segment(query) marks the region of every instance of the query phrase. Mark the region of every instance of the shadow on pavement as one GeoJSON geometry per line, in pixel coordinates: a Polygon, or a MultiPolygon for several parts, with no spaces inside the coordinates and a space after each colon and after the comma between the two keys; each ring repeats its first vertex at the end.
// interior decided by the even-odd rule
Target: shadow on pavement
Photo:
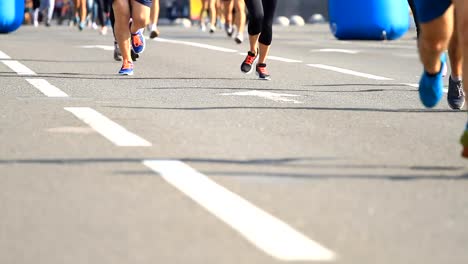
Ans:
{"type": "Polygon", "coordinates": [[[114,106],[111,105],[107,106],[102,107],[113,108],[135,109],[150,110],[165,110],[188,111],[199,111],[222,110],[288,110],[300,110],[307,111],[305,110],[322,111],[345,111],[368,112],[379,112],[402,113],[448,113],[457,114],[464,113],[468,113],[468,110],[461,111],[457,111],[446,109],[390,109],[374,108],[370,108],[332,107],[266,107],[244,106],[237,106],[203,107],[183,107],[179,108],[161,107],[132,106],[114,106]]]}
{"type": "MultiPolygon", "coordinates": [[[[105,158],[71,159],[34,159],[0,160],[0,165],[28,164],[29,165],[81,165],[127,163],[141,163],[145,160],[178,160],[188,163],[217,164],[247,166],[265,166],[291,169],[295,168],[324,169],[342,169],[344,173],[302,173],[280,172],[275,173],[269,172],[259,172],[258,170],[246,171],[210,171],[206,170],[201,172],[208,175],[217,176],[261,177],[295,178],[302,179],[359,179],[405,181],[408,180],[468,180],[467,167],[453,166],[415,166],[393,165],[381,165],[377,164],[369,165],[337,164],[323,164],[324,161],[334,161],[338,159],[328,157],[308,158],[302,157],[297,158],[267,159],[250,159],[245,160],[223,159],[185,158],[105,158]],[[367,170],[372,169],[393,169],[408,170],[418,173],[425,173],[418,175],[381,175],[369,173],[353,173],[349,171],[351,169],[367,170]],[[462,175],[449,175],[451,176],[437,175],[441,172],[451,172],[455,173],[461,171],[462,175]]],[[[117,171],[116,174],[133,175],[149,175],[154,173],[150,171],[142,169],[137,171],[117,171]]]]}
{"type": "Polygon", "coordinates": [[[113,74],[97,74],[65,73],[47,73],[43,74],[39,73],[36,75],[19,75],[15,73],[11,72],[0,72],[0,77],[16,77],[14,78],[23,77],[48,78],[69,79],[92,80],[117,80],[121,81],[144,80],[247,80],[244,78],[218,77],[146,77],[124,76],[118,75],[117,73],[113,74]]]}

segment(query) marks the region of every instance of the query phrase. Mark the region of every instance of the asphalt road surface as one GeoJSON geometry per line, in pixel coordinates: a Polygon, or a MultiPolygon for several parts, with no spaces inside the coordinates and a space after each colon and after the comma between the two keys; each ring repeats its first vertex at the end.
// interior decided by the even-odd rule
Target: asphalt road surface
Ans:
{"type": "Polygon", "coordinates": [[[248,48],[247,43],[238,45],[221,31],[211,35],[194,28],[166,26],[160,28],[161,38],[147,41],[146,50],[135,64],[135,76],[117,76],[121,63],[113,60],[113,35],[102,36],[89,28],[82,32],[70,27],[23,27],[13,33],[0,36],[0,140],[0,263],[23,264],[81,264],[194,263],[198,264],[320,263],[393,264],[399,263],[468,264],[468,162],[460,157],[461,147],[458,142],[467,118],[467,111],[452,111],[444,98],[435,109],[424,109],[419,100],[416,86],[421,70],[416,47],[415,32],[411,31],[400,40],[383,42],[334,40],[326,25],[308,25],[303,27],[276,27],[268,67],[273,80],[263,81],[241,73],[239,67],[248,48]]]}

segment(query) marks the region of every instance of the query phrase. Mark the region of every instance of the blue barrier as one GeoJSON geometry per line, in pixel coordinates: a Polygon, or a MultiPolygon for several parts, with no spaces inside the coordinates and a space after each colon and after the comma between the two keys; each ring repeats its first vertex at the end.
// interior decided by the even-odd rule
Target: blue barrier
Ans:
{"type": "Polygon", "coordinates": [[[407,0],[329,0],[328,4],[330,28],[335,37],[339,39],[380,40],[386,39],[393,40],[401,37],[408,31],[410,18],[407,0]]]}
{"type": "Polygon", "coordinates": [[[24,0],[0,0],[0,33],[8,33],[14,31],[20,27],[23,21],[24,17],[24,10],[25,6],[24,0]]]}

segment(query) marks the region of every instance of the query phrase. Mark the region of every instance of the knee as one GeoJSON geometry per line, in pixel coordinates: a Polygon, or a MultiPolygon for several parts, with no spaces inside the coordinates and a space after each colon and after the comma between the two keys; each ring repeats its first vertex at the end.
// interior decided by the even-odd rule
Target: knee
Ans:
{"type": "Polygon", "coordinates": [[[424,32],[423,31],[420,37],[420,41],[419,45],[425,48],[426,49],[439,52],[442,52],[446,50],[448,45],[449,39],[448,37],[445,37],[441,35],[428,34],[424,34],[424,32]]]}
{"type": "Polygon", "coordinates": [[[149,22],[149,21],[148,17],[143,14],[139,14],[136,16],[132,15],[133,22],[135,27],[138,28],[144,28],[149,22]]]}
{"type": "Polygon", "coordinates": [[[129,13],[129,8],[127,3],[123,1],[117,0],[113,2],[112,7],[115,13],[121,15],[119,14],[129,13]]]}
{"type": "Polygon", "coordinates": [[[255,24],[262,25],[263,23],[264,17],[264,13],[262,12],[255,12],[249,15],[249,19],[251,19],[255,24]]]}

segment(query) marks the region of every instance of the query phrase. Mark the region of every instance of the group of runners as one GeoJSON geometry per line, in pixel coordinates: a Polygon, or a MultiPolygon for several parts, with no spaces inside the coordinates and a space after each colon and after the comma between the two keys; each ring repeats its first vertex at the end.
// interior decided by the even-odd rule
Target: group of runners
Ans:
{"type": "MultiPolygon", "coordinates": [[[[414,16],[417,27],[418,48],[423,70],[419,84],[419,97],[424,106],[430,108],[438,104],[443,96],[443,78],[447,71],[447,49],[451,70],[449,78],[447,99],[449,106],[453,109],[460,109],[464,107],[468,84],[463,75],[468,76],[468,23],[468,3],[464,0],[408,0],[414,16]]],[[[246,19],[245,11],[248,15],[248,33],[249,49],[245,58],[241,63],[240,70],[245,73],[250,73],[255,70],[259,78],[265,80],[270,80],[270,75],[266,68],[266,61],[272,41],[272,30],[273,20],[278,0],[199,0],[203,3],[200,15],[200,28],[213,34],[216,30],[217,13],[222,13],[224,17],[224,28],[228,36],[234,36],[234,40],[239,44],[243,42],[243,34],[246,19]],[[205,14],[209,16],[208,22],[205,26],[205,14]]],[[[115,41],[115,47],[114,58],[123,62],[118,74],[123,75],[134,75],[134,62],[145,49],[145,39],[143,32],[146,26],[151,38],[156,38],[159,34],[157,27],[159,12],[159,0],[95,0],[105,5],[111,3],[110,14],[115,41]]],[[[86,0],[74,0],[77,14],[80,20],[78,27],[82,30],[86,15],[86,0]]],[[[468,119],[461,140],[463,148],[462,156],[468,159],[468,119]]]]}
{"type": "MultiPolygon", "coordinates": [[[[465,103],[465,95],[468,84],[463,75],[468,75],[468,59],[464,59],[468,53],[468,3],[463,0],[408,0],[416,21],[418,36],[418,48],[423,68],[418,90],[420,99],[424,106],[430,108],[436,106],[443,96],[443,78],[447,70],[447,62],[446,49],[448,51],[451,67],[451,71],[449,79],[449,89],[447,97],[449,106],[454,109],[462,109],[465,103]]],[[[131,0],[130,5],[128,0],[114,0],[113,7],[116,19],[115,24],[115,35],[122,54],[123,64],[118,74],[129,75],[133,74],[132,52],[137,55],[143,52],[145,44],[143,33],[144,27],[150,23],[152,0],[131,0]]],[[[277,3],[277,0],[245,0],[248,16],[249,51],[240,68],[243,73],[251,73],[255,69],[260,79],[269,80],[270,76],[266,68],[266,60],[272,41],[272,26],[277,3]]],[[[212,34],[215,30],[216,17],[213,4],[217,0],[203,0],[203,6],[202,13],[206,11],[210,14],[210,21],[208,27],[212,34]]],[[[461,139],[461,143],[463,147],[462,156],[468,159],[468,119],[461,139]]],[[[232,18],[226,14],[225,30],[228,35],[233,34],[232,18]]],[[[223,1],[226,6],[231,6],[231,2],[238,3],[243,1],[231,0],[223,1]]],[[[203,24],[203,14],[201,14],[199,23],[203,24]]],[[[242,4],[236,4],[237,8],[242,8],[242,4]]],[[[238,30],[242,30],[242,26],[237,26],[238,30]]],[[[228,13],[232,9],[225,8],[228,13]]],[[[237,43],[243,43],[241,38],[237,43]]]]}
{"type": "MultiPolygon", "coordinates": [[[[221,0],[222,8],[216,9],[216,0],[202,0],[202,9],[200,15],[200,22],[201,28],[208,28],[210,33],[214,33],[216,30],[217,10],[223,10],[224,20],[224,27],[227,35],[231,37],[236,33],[234,39],[240,45],[243,41],[244,29],[246,21],[246,11],[249,15],[248,33],[249,37],[249,50],[246,57],[242,62],[240,68],[243,73],[251,73],[255,70],[260,79],[270,80],[270,75],[266,69],[266,60],[272,40],[272,33],[273,21],[277,3],[277,0],[221,0]],[[205,19],[204,14],[209,14],[209,22],[205,26],[205,19]],[[235,20],[233,17],[233,11],[235,15],[235,20]]],[[[122,61],[122,65],[119,71],[119,75],[133,75],[134,71],[134,62],[145,49],[145,38],[143,34],[144,30],[147,25],[150,32],[150,38],[154,38],[158,36],[157,24],[159,13],[159,1],[145,0],[114,0],[112,5],[111,18],[112,25],[115,38],[114,47],[115,47],[114,58],[122,61]]]]}

